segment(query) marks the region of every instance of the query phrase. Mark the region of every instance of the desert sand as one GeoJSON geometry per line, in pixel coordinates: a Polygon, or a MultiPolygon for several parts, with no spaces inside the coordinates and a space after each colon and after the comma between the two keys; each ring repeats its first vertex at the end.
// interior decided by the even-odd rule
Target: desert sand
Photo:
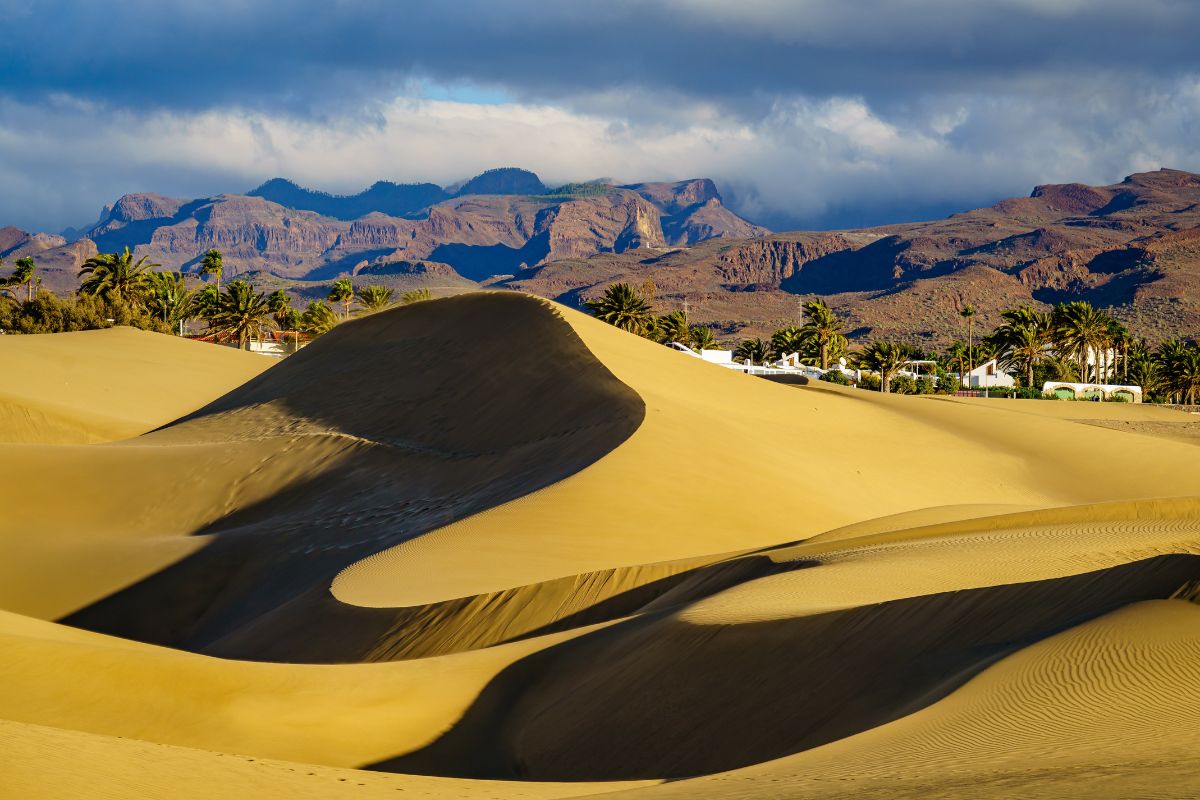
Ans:
{"type": "Polygon", "coordinates": [[[704,364],[560,307],[516,293],[478,293],[396,309],[346,323],[279,364],[209,345],[123,330],[0,340],[0,434],[0,785],[0,797],[579,797],[1194,797],[1200,790],[1194,759],[1200,702],[1200,485],[1187,414],[1149,406],[888,396],[831,386],[785,387],[704,364]]]}

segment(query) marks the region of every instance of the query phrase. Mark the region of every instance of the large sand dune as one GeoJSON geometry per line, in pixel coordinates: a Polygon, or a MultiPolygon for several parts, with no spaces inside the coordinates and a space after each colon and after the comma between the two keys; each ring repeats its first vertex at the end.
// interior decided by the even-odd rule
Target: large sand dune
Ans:
{"type": "Polygon", "coordinates": [[[1176,764],[1197,746],[1200,499],[1195,444],[1135,427],[1191,423],[1180,412],[1135,406],[892,397],[836,387],[786,387],[724,371],[533,298],[502,292],[424,303],[347,323],[271,369],[219,348],[118,331],[6,341],[13,407],[46,409],[44,419],[22,412],[0,454],[0,779],[2,797],[342,796],[549,797],[601,794],[740,797],[1195,796],[1200,773],[1176,764]],[[70,359],[106,336],[104,368],[75,370],[70,359]],[[168,398],[144,391],[147,382],[185,375],[168,398]],[[133,376],[113,395],[111,372],[133,376]]]}

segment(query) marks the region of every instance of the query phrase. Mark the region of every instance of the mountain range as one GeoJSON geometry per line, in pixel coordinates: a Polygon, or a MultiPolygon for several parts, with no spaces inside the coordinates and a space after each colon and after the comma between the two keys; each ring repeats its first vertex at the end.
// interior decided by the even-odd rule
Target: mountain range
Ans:
{"type": "Polygon", "coordinates": [[[46,285],[72,289],[79,264],[95,252],[116,252],[127,247],[168,269],[194,272],[203,253],[213,247],[224,252],[227,276],[258,272],[279,279],[322,281],[368,269],[386,272],[389,264],[423,262],[446,265],[470,281],[482,281],[556,259],[691,244],[717,237],[752,237],[768,233],[725,208],[714,183],[708,179],[620,186],[599,182],[548,188],[531,172],[508,168],[487,171],[451,191],[431,184],[377,183],[358,195],[340,196],[309,190],[282,179],[271,180],[244,195],[231,194],[188,200],[147,193],[123,195],[72,242],[62,236],[27,234],[8,227],[0,236],[0,256],[37,254],[46,285]]]}
{"type": "Polygon", "coordinates": [[[379,182],[357,195],[329,195],[276,178],[246,194],[184,200],[146,193],[125,195],[72,241],[63,236],[0,228],[0,258],[36,255],[45,285],[60,290],[74,289],[78,266],[91,254],[129,247],[166,267],[191,272],[209,247],[224,251],[227,276],[248,274],[265,287],[284,286],[307,298],[322,294],[322,283],[345,273],[403,285],[435,282],[448,292],[484,285],[524,290],[570,304],[595,296],[613,281],[655,285],[656,311],[687,307],[694,321],[711,324],[726,336],[760,335],[797,320],[802,299],[820,294],[845,318],[851,336],[896,336],[937,345],[961,334],[960,309],[968,303],[978,308],[977,326],[995,325],[1000,310],[1025,303],[1041,307],[1078,298],[1108,309],[1138,334],[1156,339],[1200,333],[1200,175],[1169,169],[1131,175],[1114,185],[1054,184],[1035,187],[1031,194],[933,221],[897,224],[859,230],[771,233],[728,210],[712,180],[617,185],[602,181],[549,188],[531,171],[493,169],[455,187],[379,182]]]}

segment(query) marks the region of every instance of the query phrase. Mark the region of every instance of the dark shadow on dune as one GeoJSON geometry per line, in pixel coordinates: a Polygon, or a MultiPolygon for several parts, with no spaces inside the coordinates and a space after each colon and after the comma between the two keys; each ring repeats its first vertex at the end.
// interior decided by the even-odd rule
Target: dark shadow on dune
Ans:
{"type": "Polygon", "coordinates": [[[889,722],[939,700],[998,659],[1032,643],[1133,602],[1168,598],[1200,573],[1200,556],[1166,555],[1090,573],[1042,581],[944,593],[795,618],[728,624],[687,624],[674,619],[664,596],[655,610],[528,656],[497,675],[455,727],[424,749],[371,766],[379,770],[460,777],[544,780],[589,780],[686,777],[733,769],[803,751],[889,722]]]}
{"type": "Polygon", "coordinates": [[[643,421],[645,405],[637,394],[618,381],[547,304],[517,293],[473,294],[415,305],[349,322],[236,390],[150,436],[164,444],[306,434],[345,443],[339,457],[304,481],[195,532],[213,539],[193,555],[62,620],[66,624],[142,641],[245,659],[352,661],[374,648],[375,637],[388,629],[397,612],[341,606],[327,594],[333,577],[349,564],[446,524],[548,486],[595,462],[627,439],[643,421]]]}

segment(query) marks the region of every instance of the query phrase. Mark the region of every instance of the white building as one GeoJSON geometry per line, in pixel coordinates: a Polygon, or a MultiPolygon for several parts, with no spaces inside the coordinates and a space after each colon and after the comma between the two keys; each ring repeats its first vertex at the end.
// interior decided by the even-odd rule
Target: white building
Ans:
{"type": "Polygon", "coordinates": [[[1044,394],[1049,394],[1059,398],[1069,400],[1073,399],[1090,400],[1096,398],[1103,400],[1118,400],[1134,403],[1141,403],[1143,399],[1143,394],[1140,386],[1049,381],[1043,384],[1042,390],[1044,394]]]}
{"type": "Polygon", "coordinates": [[[1012,376],[1000,368],[996,359],[992,359],[968,371],[965,375],[960,377],[960,382],[963,388],[967,389],[982,388],[1015,388],[1016,382],[1012,376]]]}

